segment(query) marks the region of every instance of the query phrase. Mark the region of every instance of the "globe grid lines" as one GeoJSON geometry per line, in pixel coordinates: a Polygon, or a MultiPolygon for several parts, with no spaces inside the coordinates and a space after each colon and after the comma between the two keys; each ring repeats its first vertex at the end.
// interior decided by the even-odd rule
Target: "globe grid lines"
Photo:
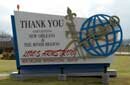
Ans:
{"type": "MultiPolygon", "coordinates": [[[[91,29],[92,27],[94,32],[97,26],[98,25],[100,25],[104,27],[104,26],[108,24],[109,25],[111,26],[112,32],[110,32],[106,34],[105,35],[105,39],[106,41],[105,45],[100,45],[98,41],[99,41],[98,39],[99,35],[96,39],[96,37],[94,38],[94,37],[92,38],[88,37],[90,38],[85,41],[89,44],[89,47],[87,47],[83,46],[84,49],[91,54],[95,56],[108,56],[114,53],[119,47],[122,41],[122,35],[123,37],[122,32],[120,25],[116,23],[116,25],[117,25],[119,29],[117,29],[119,30],[115,29],[115,27],[111,25],[109,20],[106,18],[110,18],[110,16],[102,14],[97,14],[99,15],[95,15],[86,20],[83,24],[81,28],[80,39],[81,42],[82,40],[83,35],[82,37],[82,31],[85,30],[86,30],[86,34],[87,32],[87,31],[91,29]],[[114,38],[113,36],[113,40],[112,44],[111,42],[109,42],[108,36],[111,35],[113,34],[114,38]],[[93,46],[90,41],[91,39],[95,38],[94,39],[95,43],[96,41],[97,46],[93,46]],[[119,33],[120,33],[120,39],[118,43],[117,39],[116,34],[119,33]],[[98,16],[98,20],[99,20],[101,24],[97,24],[96,25],[95,21],[98,16]],[[106,22],[105,23],[101,21],[103,20],[100,19],[101,16],[105,21],[106,19],[106,22]],[[90,24],[93,20],[93,26],[90,26],[90,24]],[[105,53],[102,48],[105,47],[106,47],[105,53]],[[107,50],[111,47],[108,45],[112,45],[111,50],[107,50]],[[96,48],[100,48],[97,50],[101,50],[99,51],[97,53],[96,48]],[[94,52],[96,53],[89,52],[92,50],[94,52]],[[87,23],[87,27],[85,27],[86,25],[87,23]]],[[[100,35],[100,36],[104,36],[104,35],[100,35]]]]}

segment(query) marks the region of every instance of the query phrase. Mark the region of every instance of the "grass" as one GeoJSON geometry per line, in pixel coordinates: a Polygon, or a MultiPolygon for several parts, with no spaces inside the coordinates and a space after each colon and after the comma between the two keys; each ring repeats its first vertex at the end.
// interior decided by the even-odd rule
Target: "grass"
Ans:
{"type": "Polygon", "coordinates": [[[117,78],[111,78],[110,81],[110,85],[130,85],[130,56],[116,56],[116,57],[111,65],[111,68],[113,68],[117,70],[117,76],[118,74],[117,78]]]}
{"type": "Polygon", "coordinates": [[[15,71],[16,71],[16,64],[15,60],[0,60],[0,73],[9,73],[15,71]]]}
{"type": "MultiPolygon", "coordinates": [[[[101,80],[100,78],[90,78],[82,77],[78,78],[80,77],[76,78],[70,77],[66,80],[68,81],[58,81],[56,77],[53,78],[52,76],[51,78],[37,79],[33,80],[35,79],[30,79],[22,81],[23,80],[19,81],[8,78],[0,80],[0,85],[16,85],[14,84],[19,85],[102,85],[101,80]]],[[[110,78],[110,85],[130,85],[130,56],[116,56],[116,57],[111,65],[110,69],[111,68],[113,68],[117,70],[118,74],[119,75],[115,78],[110,78]]],[[[6,73],[4,72],[10,73],[8,72],[16,71],[15,62],[16,61],[10,60],[0,60],[0,73],[6,73]]]]}
{"type": "Polygon", "coordinates": [[[130,56],[116,56],[115,59],[114,58],[112,65],[111,63],[111,68],[113,68],[117,70],[119,76],[120,75],[130,76],[130,56]]]}

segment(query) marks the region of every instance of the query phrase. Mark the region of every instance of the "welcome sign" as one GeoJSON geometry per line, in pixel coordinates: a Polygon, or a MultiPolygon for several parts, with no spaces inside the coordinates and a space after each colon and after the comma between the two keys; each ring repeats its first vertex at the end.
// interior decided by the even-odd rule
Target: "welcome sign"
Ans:
{"type": "Polygon", "coordinates": [[[73,23],[71,24],[67,24],[71,22],[68,20],[67,19],[67,15],[66,17],[64,16],[54,15],[44,14],[32,13],[15,11],[14,14],[14,21],[12,22],[14,26],[13,27],[14,37],[15,35],[17,46],[17,57],[18,55],[17,61],[18,65],[40,65],[59,64],[78,64],[97,63],[111,63],[112,57],[112,55],[107,57],[99,56],[94,57],[86,52],[86,51],[82,45],[82,44],[79,45],[76,41],[76,39],[82,40],[80,39],[87,35],[84,33],[86,32],[80,30],[81,27],[85,20],[84,18],[75,18],[73,23]],[[71,29],[72,25],[74,28],[76,29],[71,29]],[[73,25],[74,23],[75,25],[74,27],[73,25]],[[82,33],[82,37],[80,36],[82,33]]]}

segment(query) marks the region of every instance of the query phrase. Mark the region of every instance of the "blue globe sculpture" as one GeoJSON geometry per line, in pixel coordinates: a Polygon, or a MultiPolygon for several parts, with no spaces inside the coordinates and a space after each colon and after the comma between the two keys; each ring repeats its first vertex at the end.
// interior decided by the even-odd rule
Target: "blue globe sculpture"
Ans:
{"type": "Polygon", "coordinates": [[[111,16],[103,14],[99,14],[95,15],[85,20],[85,21],[82,25],[80,29],[80,38],[79,36],[81,45],[85,50],[85,51],[94,56],[109,56],[113,54],[113,53],[117,51],[117,50],[120,46],[122,42],[122,38],[123,36],[121,27],[119,23],[119,18],[118,20],[111,16]]]}

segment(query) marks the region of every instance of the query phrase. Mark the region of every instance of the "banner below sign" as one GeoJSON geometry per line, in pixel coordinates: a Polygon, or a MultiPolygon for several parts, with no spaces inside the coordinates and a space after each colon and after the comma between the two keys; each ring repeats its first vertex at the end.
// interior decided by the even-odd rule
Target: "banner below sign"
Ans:
{"type": "MultiPolygon", "coordinates": [[[[64,16],[54,15],[42,14],[23,12],[15,11],[14,13],[15,15],[14,16],[15,22],[11,22],[16,24],[14,29],[16,33],[17,41],[19,57],[17,61],[19,61],[18,63],[21,65],[36,65],[55,64],[78,64],[97,63],[111,63],[112,57],[113,56],[106,57],[96,56],[92,56],[85,51],[82,46],[79,45],[75,39],[75,38],[79,38],[80,34],[80,29],[82,25],[85,20],[84,18],[76,18],[74,19],[75,29],[72,30],[68,28],[74,24],[67,24],[69,21],[64,16]]],[[[83,33],[85,34],[81,36],[85,36],[87,34],[83,33]]]]}

